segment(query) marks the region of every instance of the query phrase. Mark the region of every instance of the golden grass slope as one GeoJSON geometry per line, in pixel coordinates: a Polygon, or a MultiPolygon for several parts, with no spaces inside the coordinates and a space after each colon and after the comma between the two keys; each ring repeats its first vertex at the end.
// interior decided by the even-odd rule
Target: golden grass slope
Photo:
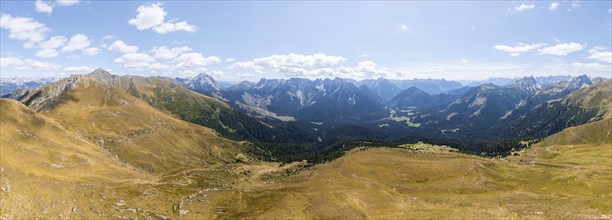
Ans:
{"type": "Polygon", "coordinates": [[[107,87],[94,83],[87,85],[79,82],[72,90],[64,94],[61,101],[43,114],[56,120],[66,125],[85,138],[108,150],[120,160],[147,171],[161,173],[168,172],[178,169],[198,167],[202,168],[223,162],[231,161],[239,153],[240,143],[221,138],[213,130],[183,121],[161,112],[141,100],[115,87],[107,87]]]}
{"type": "Polygon", "coordinates": [[[279,179],[274,183],[246,190],[240,194],[239,199],[227,199],[225,204],[235,204],[221,217],[234,218],[256,218],[263,219],[280,218],[309,219],[313,218],[336,219],[359,219],[363,218],[380,219],[437,219],[441,218],[460,219],[541,218],[555,219],[564,218],[576,219],[593,218],[612,218],[612,205],[609,200],[612,193],[610,172],[606,170],[589,169],[585,170],[537,164],[526,164],[478,157],[449,152],[424,152],[405,149],[371,148],[363,150],[356,150],[330,163],[320,165],[292,177],[279,179]]]}
{"type": "Polygon", "coordinates": [[[82,138],[77,134],[67,129],[54,120],[34,112],[22,104],[12,100],[0,99],[0,183],[1,189],[0,216],[10,218],[43,216],[47,214],[57,217],[69,217],[74,207],[93,207],[96,203],[78,203],[72,199],[77,198],[91,189],[110,184],[116,184],[127,181],[145,182],[154,180],[154,177],[133,168],[114,159],[110,153],[82,138]],[[77,186],[83,186],[81,190],[73,191],[77,186]]]}
{"type": "MultiPolygon", "coordinates": [[[[0,219],[31,218],[155,218],[178,217],[186,215],[188,211],[182,208],[185,198],[199,199],[199,209],[189,214],[201,218],[210,218],[215,215],[214,207],[217,191],[230,188],[236,176],[232,171],[237,156],[243,161],[249,161],[242,152],[245,143],[237,142],[220,137],[213,130],[180,120],[168,114],[158,111],[142,100],[131,95],[121,87],[111,86],[97,79],[84,79],[72,84],[70,90],[63,90],[59,96],[53,97],[53,106],[41,102],[33,108],[48,106],[38,113],[18,102],[1,98],[1,136],[0,147],[2,154],[0,159],[1,181],[0,219]]],[[[44,89],[54,89],[53,85],[44,89]]]]}
{"type": "Polygon", "coordinates": [[[516,218],[539,219],[612,219],[612,144],[610,119],[604,120],[566,129],[519,153],[521,155],[498,159],[477,157],[443,150],[437,147],[429,149],[373,148],[355,150],[334,161],[319,165],[288,178],[278,178],[272,183],[246,190],[241,196],[240,202],[229,200],[236,205],[223,216],[230,218],[296,218],[300,219],[327,218],[418,219],[444,218],[459,219],[499,219],[516,218]]]}

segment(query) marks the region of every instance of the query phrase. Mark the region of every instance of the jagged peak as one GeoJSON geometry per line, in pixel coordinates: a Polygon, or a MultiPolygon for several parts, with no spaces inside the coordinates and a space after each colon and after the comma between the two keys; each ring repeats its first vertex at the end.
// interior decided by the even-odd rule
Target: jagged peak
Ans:
{"type": "Polygon", "coordinates": [[[206,73],[203,72],[199,74],[194,77],[195,78],[211,78],[212,80],[212,76],[206,73]]]}
{"type": "Polygon", "coordinates": [[[512,87],[516,88],[530,92],[535,92],[539,91],[542,87],[533,76],[527,76],[525,77],[524,77],[515,81],[512,85],[512,87]]]}
{"type": "Polygon", "coordinates": [[[102,68],[98,68],[96,69],[90,73],[86,75],[92,75],[107,76],[111,76],[113,75],[104,69],[102,68]]]}

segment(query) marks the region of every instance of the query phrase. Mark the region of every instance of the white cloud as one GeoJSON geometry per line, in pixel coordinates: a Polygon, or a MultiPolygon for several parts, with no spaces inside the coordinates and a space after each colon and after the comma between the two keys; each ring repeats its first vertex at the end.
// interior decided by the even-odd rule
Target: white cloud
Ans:
{"type": "Polygon", "coordinates": [[[220,58],[219,58],[215,56],[205,57],[200,53],[194,52],[190,52],[192,53],[186,53],[182,54],[179,56],[174,60],[177,66],[180,67],[191,67],[204,66],[210,64],[214,64],[219,63],[221,62],[220,58]]]}
{"type": "Polygon", "coordinates": [[[44,62],[28,59],[23,59],[16,57],[4,57],[0,58],[0,67],[7,68],[12,67],[13,69],[20,70],[55,70],[60,68],[61,66],[57,64],[49,62],[44,62]]]}
{"type": "Polygon", "coordinates": [[[604,51],[604,48],[600,47],[596,47],[594,48],[589,50],[590,56],[589,54],[588,58],[591,59],[601,62],[608,63],[612,63],[612,52],[610,51],[604,51]]]}
{"type": "Polygon", "coordinates": [[[225,59],[225,62],[233,62],[236,60],[233,58],[229,58],[225,59]]]}
{"type": "Polygon", "coordinates": [[[522,53],[530,51],[541,47],[546,46],[546,44],[542,43],[528,44],[520,43],[516,46],[512,47],[513,46],[501,45],[495,45],[493,48],[497,50],[503,51],[507,53],[511,56],[519,56],[521,52],[522,53]]]}
{"type": "Polygon", "coordinates": [[[461,62],[465,64],[469,62],[467,59],[462,59],[461,62]]]}
{"type": "Polygon", "coordinates": [[[70,38],[70,39],[66,46],[62,47],[61,51],[64,52],[73,52],[77,50],[83,50],[90,46],[91,42],[89,41],[88,37],[83,34],[77,34],[70,38]]]}
{"type": "Polygon", "coordinates": [[[609,12],[607,13],[612,14],[612,8],[607,11],[609,12]]]}
{"type": "Polygon", "coordinates": [[[561,56],[565,56],[570,53],[578,51],[583,49],[584,47],[583,45],[578,43],[571,42],[569,43],[560,43],[553,46],[543,48],[539,50],[540,54],[544,54],[561,56]]]}
{"type": "Polygon", "coordinates": [[[56,57],[58,56],[58,54],[57,50],[53,49],[41,49],[37,51],[35,55],[39,57],[47,58],[56,57]]]}
{"type": "Polygon", "coordinates": [[[550,10],[556,10],[558,8],[559,4],[560,3],[554,2],[552,2],[548,8],[550,10]]]}
{"type": "Polygon", "coordinates": [[[192,49],[186,46],[179,47],[169,48],[162,46],[160,47],[155,47],[150,51],[154,54],[155,58],[162,59],[166,59],[166,60],[175,58],[176,57],[180,54],[191,51],[192,49]]]}
{"type": "Polygon", "coordinates": [[[51,14],[51,13],[53,10],[54,6],[52,2],[45,2],[41,0],[36,0],[34,3],[35,7],[35,11],[40,13],[44,13],[51,14]]]}
{"type": "Polygon", "coordinates": [[[77,0],[56,0],[57,5],[60,6],[71,6],[79,3],[81,1],[77,0]]]}
{"type": "Polygon", "coordinates": [[[514,7],[514,10],[518,12],[521,12],[534,9],[535,7],[535,5],[531,4],[521,4],[519,5],[514,7]]]}
{"type": "Polygon", "coordinates": [[[52,37],[46,41],[40,42],[37,46],[39,49],[35,55],[39,57],[49,58],[58,56],[58,53],[56,49],[64,45],[64,43],[68,40],[63,36],[56,36],[52,37]]]}
{"type": "Polygon", "coordinates": [[[128,45],[122,41],[120,40],[116,40],[110,46],[109,45],[107,49],[111,51],[114,51],[122,53],[134,53],[138,52],[139,48],[136,46],[132,46],[128,45]]]}
{"type": "Polygon", "coordinates": [[[182,22],[174,23],[168,23],[170,22],[163,23],[154,27],[153,28],[154,31],[161,34],[165,34],[171,32],[179,31],[194,32],[196,31],[196,27],[187,23],[188,22],[183,21],[182,22]]]}
{"type": "Polygon", "coordinates": [[[141,70],[145,68],[150,67],[152,62],[155,60],[154,58],[145,53],[128,53],[114,60],[114,62],[115,62],[122,65],[123,67],[131,69],[141,70]]]}
{"type": "Polygon", "coordinates": [[[36,12],[43,13],[51,14],[55,6],[61,6],[59,7],[66,6],[71,6],[79,3],[81,1],[77,0],[63,0],[49,1],[37,0],[34,2],[35,10],[36,12]]]}
{"type": "Polygon", "coordinates": [[[252,61],[237,62],[227,67],[230,69],[252,69],[261,72],[266,69],[285,74],[292,77],[305,77],[310,78],[324,76],[330,76],[334,74],[333,66],[346,61],[346,58],[339,56],[330,56],[322,53],[307,55],[289,53],[285,55],[274,55],[266,57],[257,58],[252,61]]]}
{"type": "Polygon", "coordinates": [[[264,67],[256,65],[253,61],[245,61],[243,62],[237,62],[229,66],[228,65],[228,69],[246,69],[263,70],[264,68],[264,67]]]}
{"type": "Polygon", "coordinates": [[[164,20],[167,13],[163,8],[161,3],[156,3],[152,4],[142,5],[137,8],[137,14],[136,18],[131,19],[127,22],[131,25],[135,26],[139,30],[144,30],[151,29],[156,32],[162,34],[178,31],[195,32],[197,28],[195,26],[191,25],[184,21],[173,23],[173,20],[166,22],[164,20]]]}
{"type": "Polygon", "coordinates": [[[150,73],[179,74],[187,75],[199,72],[206,71],[205,66],[222,62],[221,59],[215,56],[209,56],[207,57],[200,53],[196,52],[189,52],[193,50],[186,46],[170,48],[163,46],[159,46],[145,52],[139,53],[128,53],[114,60],[114,62],[130,70],[143,71],[150,73]]]}
{"type": "Polygon", "coordinates": [[[252,61],[257,65],[266,66],[272,68],[288,67],[311,68],[316,68],[329,67],[346,61],[347,59],[343,57],[339,56],[329,56],[321,53],[309,55],[295,54],[291,53],[286,55],[274,55],[267,57],[257,58],[252,61]]]}
{"type": "Polygon", "coordinates": [[[89,56],[93,56],[98,54],[99,52],[99,48],[95,47],[89,47],[91,48],[87,48],[82,51],[83,54],[89,56]]]}
{"type": "Polygon", "coordinates": [[[55,36],[50,38],[46,41],[42,42],[38,44],[38,47],[43,48],[58,48],[64,45],[64,42],[65,44],[67,40],[66,37],[62,36],[55,36]]]}
{"type": "Polygon", "coordinates": [[[156,3],[154,4],[146,5],[142,5],[137,8],[137,14],[136,18],[130,19],[128,23],[135,26],[139,30],[145,30],[161,24],[164,22],[164,19],[167,14],[162,7],[162,3],[156,3]]]}
{"type": "Polygon", "coordinates": [[[408,27],[404,24],[402,24],[401,28],[404,30],[408,30],[408,27]]]}
{"type": "Polygon", "coordinates": [[[4,14],[0,14],[0,28],[9,29],[9,38],[24,41],[23,47],[27,48],[31,48],[37,43],[44,40],[46,37],[46,33],[51,30],[45,26],[47,25],[42,24],[31,18],[23,17],[14,17],[10,15],[4,14]]]}
{"type": "Polygon", "coordinates": [[[92,72],[95,68],[87,66],[72,66],[62,69],[66,72],[71,73],[80,73],[80,74],[92,72]]]}

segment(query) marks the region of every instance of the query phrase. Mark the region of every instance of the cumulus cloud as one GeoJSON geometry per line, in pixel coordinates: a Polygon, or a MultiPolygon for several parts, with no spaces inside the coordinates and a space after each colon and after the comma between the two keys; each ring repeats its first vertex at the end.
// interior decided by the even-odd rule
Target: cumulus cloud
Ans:
{"type": "Polygon", "coordinates": [[[120,64],[124,67],[132,69],[146,68],[152,65],[150,63],[154,61],[154,58],[149,55],[145,53],[127,53],[113,61],[119,64],[120,64]]]}
{"type": "Polygon", "coordinates": [[[229,58],[225,59],[225,62],[233,62],[236,60],[233,58],[229,58]]]}
{"type": "Polygon", "coordinates": [[[188,22],[183,21],[181,22],[173,23],[167,22],[153,27],[154,31],[161,34],[165,34],[171,32],[181,31],[190,32],[194,32],[196,31],[196,27],[187,23],[188,22]]]}
{"type": "Polygon", "coordinates": [[[16,57],[4,57],[0,58],[0,67],[7,68],[12,68],[16,70],[55,70],[60,68],[61,66],[57,64],[49,62],[43,62],[35,60],[27,59],[23,59],[16,57]]]}
{"type": "Polygon", "coordinates": [[[40,0],[36,0],[34,3],[35,9],[36,12],[43,13],[51,14],[51,13],[53,10],[54,6],[52,2],[44,2],[40,0]]]}
{"type": "Polygon", "coordinates": [[[310,78],[320,76],[331,76],[334,71],[333,66],[346,61],[346,58],[339,56],[330,56],[322,53],[307,55],[297,54],[289,53],[291,54],[275,55],[257,58],[250,61],[237,62],[227,67],[230,69],[251,69],[258,73],[262,73],[267,70],[283,73],[288,76],[293,77],[308,77],[310,78]]]}
{"type": "Polygon", "coordinates": [[[289,53],[291,54],[279,55],[274,55],[266,57],[257,58],[251,61],[236,62],[228,67],[230,69],[252,69],[259,73],[266,69],[271,70],[276,72],[280,72],[292,77],[307,77],[328,76],[332,75],[334,71],[333,66],[346,61],[346,58],[339,56],[330,56],[322,53],[307,55],[297,54],[289,53]]]}
{"type": "Polygon", "coordinates": [[[571,42],[569,43],[560,43],[553,46],[543,48],[539,50],[541,55],[542,54],[552,55],[561,56],[565,56],[570,53],[582,50],[584,47],[583,45],[578,43],[571,42]]]}
{"type": "Polygon", "coordinates": [[[58,56],[58,53],[56,49],[64,45],[67,40],[64,36],[54,36],[47,40],[39,43],[37,46],[39,49],[35,55],[39,57],[47,58],[54,57],[58,56]]]}
{"type": "Polygon", "coordinates": [[[174,23],[173,21],[164,21],[167,13],[163,8],[161,3],[156,3],[152,4],[142,5],[137,8],[138,13],[135,18],[129,20],[128,24],[135,26],[139,30],[144,30],[151,29],[156,32],[162,34],[178,31],[195,32],[197,28],[194,26],[189,24],[185,21],[178,22],[174,23]]]}
{"type": "Polygon", "coordinates": [[[70,39],[67,44],[63,47],[61,48],[61,52],[73,52],[79,50],[83,50],[87,48],[91,43],[86,35],[82,34],[77,34],[70,38],[70,39]]]}
{"type": "Polygon", "coordinates": [[[215,56],[209,56],[207,57],[200,53],[196,52],[189,52],[193,50],[187,46],[170,48],[171,47],[159,46],[145,52],[137,53],[127,53],[120,57],[114,60],[114,62],[127,69],[139,71],[145,71],[155,73],[189,74],[206,71],[205,66],[212,64],[220,63],[221,59],[215,56]]]}
{"type": "Polygon", "coordinates": [[[257,65],[261,65],[273,68],[286,67],[313,68],[329,67],[346,61],[347,59],[343,57],[339,56],[331,56],[321,53],[309,55],[295,54],[291,53],[286,55],[274,55],[267,57],[257,58],[252,61],[257,65]]]}
{"type": "Polygon", "coordinates": [[[588,58],[594,60],[601,62],[608,63],[612,63],[612,52],[610,51],[605,51],[603,47],[596,47],[594,48],[589,50],[590,56],[589,54],[588,58]]]}
{"type": "Polygon", "coordinates": [[[65,72],[70,73],[87,73],[92,72],[95,68],[87,66],[71,66],[63,69],[65,72]]]}
{"type": "Polygon", "coordinates": [[[511,56],[518,56],[522,53],[530,51],[541,47],[546,46],[546,44],[542,43],[529,44],[520,43],[516,46],[498,45],[495,45],[493,48],[497,50],[503,51],[507,53],[511,56]]]}
{"type": "Polygon", "coordinates": [[[408,27],[404,24],[400,27],[404,30],[408,30],[408,27]]]}
{"type": "Polygon", "coordinates": [[[146,5],[142,5],[137,8],[137,14],[136,18],[130,19],[128,23],[135,26],[139,30],[145,30],[161,24],[164,22],[164,19],[167,14],[162,7],[162,3],[156,3],[154,4],[146,5]]]}
{"type": "Polygon", "coordinates": [[[77,0],[63,0],[49,1],[37,0],[34,2],[35,10],[36,12],[43,13],[51,14],[55,6],[61,6],[59,7],[66,6],[71,6],[79,3],[81,1],[77,0]]]}
{"type": "Polygon", "coordinates": [[[175,59],[174,60],[177,66],[180,67],[191,67],[204,66],[209,64],[213,64],[220,63],[221,59],[215,56],[205,57],[200,53],[194,52],[190,52],[192,53],[186,53],[182,54],[175,59]]]}
{"type": "Polygon", "coordinates": [[[9,38],[12,39],[24,41],[23,48],[32,48],[37,43],[44,40],[46,37],[46,33],[50,31],[50,29],[46,27],[46,25],[38,22],[32,18],[22,17],[14,17],[10,15],[6,14],[0,14],[0,28],[9,30],[9,38]]]}
{"type": "Polygon", "coordinates": [[[84,55],[91,56],[97,55],[99,52],[99,48],[95,47],[91,47],[89,48],[83,49],[82,52],[84,55]]]}
{"type": "Polygon", "coordinates": [[[127,45],[127,44],[120,40],[116,40],[109,46],[106,48],[110,51],[114,51],[122,53],[134,53],[138,52],[139,48],[136,46],[127,45]]]}
{"type": "Polygon", "coordinates": [[[176,57],[180,54],[191,51],[192,49],[186,46],[170,48],[162,46],[160,47],[155,47],[150,51],[154,54],[155,58],[162,59],[172,59],[176,57]]]}
{"type": "Polygon", "coordinates": [[[245,61],[243,62],[237,62],[233,64],[228,67],[230,69],[246,69],[263,70],[264,68],[264,67],[256,65],[253,61],[245,61]]]}
{"type": "Polygon", "coordinates": [[[534,9],[535,7],[535,5],[531,4],[521,4],[514,7],[514,11],[521,12],[534,9]]]}

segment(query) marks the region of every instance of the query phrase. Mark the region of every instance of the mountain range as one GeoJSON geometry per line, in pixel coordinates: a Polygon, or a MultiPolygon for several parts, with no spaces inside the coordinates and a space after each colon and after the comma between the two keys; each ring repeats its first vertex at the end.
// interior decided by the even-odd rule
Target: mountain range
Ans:
{"type": "Polygon", "coordinates": [[[258,146],[252,149],[270,157],[288,159],[302,157],[312,160],[322,153],[334,152],[344,143],[367,141],[393,143],[419,139],[452,146],[470,152],[491,154],[506,153],[509,146],[516,147],[519,140],[538,139],[557,132],[567,127],[574,126],[597,120],[607,111],[600,102],[605,102],[608,97],[605,93],[609,80],[595,84],[586,75],[568,78],[563,76],[542,78],[526,77],[514,80],[511,84],[500,86],[488,83],[473,87],[461,87],[459,83],[443,80],[389,80],[381,78],[373,80],[353,81],[339,78],[310,80],[297,78],[285,79],[262,79],[255,84],[247,81],[222,89],[214,78],[204,73],[191,78],[142,77],[136,76],[114,76],[102,69],[98,69],[89,74],[71,76],[38,89],[24,88],[13,93],[10,98],[18,100],[37,112],[48,111],[58,104],[72,99],[75,87],[85,87],[90,94],[100,90],[112,97],[112,91],[122,91],[145,102],[158,110],[168,112],[183,120],[211,128],[224,137],[235,140],[251,142],[258,146]],[[587,106],[576,101],[569,101],[573,94],[587,90],[602,93],[595,101],[587,106]],[[422,89],[435,85],[439,93],[426,92],[414,86],[401,90],[402,86],[419,84],[422,89]],[[504,142],[507,147],[498,147],[504,142]]]}
{"type": "Polygon", "coordinates": [[[45,85],[59,80],[58,78],[10,78],[4,79],[0,79],[0,97],[3,97],[9,95],[22,88],[38,88],[45,85]]]}
{"type": "MultiPolygon", "coordinates": [[[[23,88],[0,100],[0,154],[0,217],[5,218],[142,218],[146,219],[193,218],[399,218],[444,217],[450,212],[457,218],[502,218],[519,217],[574,218],[607,215],[612,208],[603,196],[612,193],[609,188],[610,140],[609,136],[612,105],[612,81],[579,76],[547,85],[532,77],[524,77],[504,86],[489,84],[451,89],[437,94],[430,94],[416,87],[403,89],[385,103],[378,94],[387,94],[364,84],[358,86],[344,79],[263,79],[256,83],[245,82],[223,89],[206,73],[187,79],[112,75],[101,68],[88,74],[74,75],[38,88],[23,88]]],[[[388,80],[377,79],[378,85],[387,85],[388,80]]]]}

